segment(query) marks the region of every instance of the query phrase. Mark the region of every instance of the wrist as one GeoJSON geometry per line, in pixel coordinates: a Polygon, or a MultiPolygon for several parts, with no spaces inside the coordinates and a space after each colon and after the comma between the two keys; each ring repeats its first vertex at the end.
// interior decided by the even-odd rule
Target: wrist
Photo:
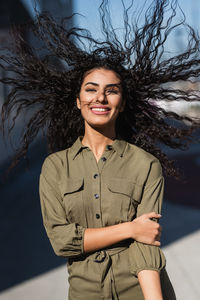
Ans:
{"type": "Polygon", "coordinates": [[[133,228],[131,227],[134,227],[130,225],[132,225],[131,223],[133,222],[126,222],[122,224],[124,228],[123,229],[124,235],[124,239],[128,239],[133,238],[133,228]]]}
{"type": "Polygon", "coordinates": [[[127,222],[127,233],[128,237],[126,238],[132,238],[130,239],[136,240],[136,227],[134,221],[129,221],[131,222],[127,222]]]}

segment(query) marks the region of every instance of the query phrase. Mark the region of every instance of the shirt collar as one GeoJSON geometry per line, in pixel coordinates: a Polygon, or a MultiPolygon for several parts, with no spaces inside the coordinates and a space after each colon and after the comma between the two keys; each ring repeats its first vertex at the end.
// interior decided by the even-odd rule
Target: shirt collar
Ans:
{"type": "Polygon", "coordinates": [[[121,158],[123,156],[127,143],[127,142],[121,139],[118,138],[117,137],[111,145],[107,145],[107,149],[110,150],[110,149],[114,149],[115,153],[116,151],[117,153],[121,158]]]}
{"type": "MultiPolygon", "coordinates": [[[[113,143],[106,146],[106,150],[110,150],[114,149],[114,151],[116,151],[120,157],[123,157],[123,154],[125,150],[127,143],[126,141],[117,138],[117,139],[114,140],[113,143]]],[[[76,159],[74,158],[84,149],[88,148],[88,147],[83,145],[81,141],[82,139],[82,137],[78,137],[77,139],[70,149],[71,155],[72,155],[72,159],[76,159]]]]}
{"type": "Polygon", "coordinates": [[[82,139],[82,137],[78,137],[77,139],[70,149],[71,155],[72,155],[72,159],[73,159],[80,153],[82,149],[87,148],[89,147],[83,145],[81,141],[82,139]]]}

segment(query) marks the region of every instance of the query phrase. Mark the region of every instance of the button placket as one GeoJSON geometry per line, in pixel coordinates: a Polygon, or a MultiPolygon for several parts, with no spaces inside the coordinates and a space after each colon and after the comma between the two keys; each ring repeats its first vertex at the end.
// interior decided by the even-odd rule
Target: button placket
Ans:
{"type": "Polygon", "coordinates": [[[103,168],[107,165],[106,164],[108,158],[111,154],[111,151],[107,151],[112,149],[106,149],[106,150],[103,154],[103,155],[100,159],[98,163],[99,174],[94,174],[94,176],[95,180],[99,179],[99,191],[95,190],[94,197],[96,201],[97,199],[99,200],[95,202],[98,202],[99,211],[99,213],[97,209],[96,213],[95,218],[96,216],[96,221],[98,222],[100,221],[103,226],[102,221],[103,216],[101,214],[101,207],[102,203],[101,203],[100,186],[100,179],[103,168]]]}
{"type": "Polygon", "coordinates": [[[106,166],[108,158],[110,154],[110,151],[105,151],[103,154],[103,155],[100,159],[98,163],[98,165],[100,173],[101,173],[104,167],[106,166]]]}
{"type": "Polygon", "coordinates": [[[99,165],[100,164],[96,163],[96,167],[93,171],[92,179],[93,191],[93,199],[92,199],[94,207],[94,218],[95,216],[97,226],[102,226],[101,221],[101,209],[100,192],[100,186],[101,178],[99,165]]]}
{"type": "MultiPolygon", "coordinates": [[[[97,201],[95,206],[97,207],[97,211],[95,216],[96,218],[96,220],[101,221],[101,217],[100,212],[101,208],[100,197],[100,176],[98,175],[99,176],[94,176],[95,182],[97,183],[98,181],[98,187],[97,189],[97,184],[94,185],[96,186],[95,191],[96,191],[98,192],[94,193],[94,199],[97,200],[97,199],[100,201],[97,201]]],[[[97,175],[96,173],[95,175],[97,175]]]]}

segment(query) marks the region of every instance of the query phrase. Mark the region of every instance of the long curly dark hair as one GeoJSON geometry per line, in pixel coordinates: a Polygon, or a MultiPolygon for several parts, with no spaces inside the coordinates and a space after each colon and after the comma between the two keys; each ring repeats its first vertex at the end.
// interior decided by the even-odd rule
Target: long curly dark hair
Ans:
{"type": "Polygon", "coordinates": [[[123,95],[126,101],[124,112],[119,115],[116,124],[116,132],[123,139],[138,146],[151,153],[159,159],[166,175],[177,176],[177,171],[173,163],[162,150],[162,145],[174,148],[186,149],[194,137],[193,132],[200,127],[200,120],[178,115],[174,112],[165,110],[159,106],[159,100],[172,101],[200,101],[199,91],[172,88],[171,82],[197,80],[200,73],[199,36],[192,27],[185,23],[184,13],[180,22],[173,24],[176,15],[177,5],[177,0],[155,0],[146,11],[143,26],[139,27],[136,21],[129,22],[129,12],[134,2],[127,8],[122,0],[124,11],[124,42],[120,41],[115,30],[112,25],[109,9],[109,4],[107,0],[102,0],[99,10],[102,30],[105,40],[95,39],[88,30],[74,27],[66,29],[66,23],[70,18],[63,19],[61,23],[57,23],[49,14],[38,15],[35,23],[30,25],[32,31],[45,45],[46,50],[42,52],[29,46],[20,35],[15,34],[15,47],[8,53],[0,56],[0,66],[13,74],[0,80],[0,81],[11,86],[10,92],[2,108],[2,128],[8,128],[9,134],[14,127],[16,118],[27,110],[31,112],[30,117],[27,121],[21,144],[15,156],[14,165],[26,154],[29,146],[42,129],[45,133],[50,152],[56,151],[67,148],[73,144],[77,137],[84,134],[84,124],[75,100],[79,93],[84,76],[89,70],[102,67],[116,72],[121,80],[123,88],[123,95]],[[171,31],[179,26],[183,26],[188,33],[188,44],[186,50],[182,53],[164,60],[164,45],[171,31]],[[169,17],[165,21],[164,14],[170,12],[169,17]],[[13,113],[11,123],[7,122],[13,113]]]}

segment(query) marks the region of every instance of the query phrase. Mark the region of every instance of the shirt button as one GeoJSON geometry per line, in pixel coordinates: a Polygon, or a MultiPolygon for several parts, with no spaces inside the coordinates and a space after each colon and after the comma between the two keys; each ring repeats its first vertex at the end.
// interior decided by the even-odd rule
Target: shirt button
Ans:
{"type": "Polygon", "coordinates": [[[98,194],[94,194],[95,198],[98,199],[99,197],[99,195],[98,194]]]}
{"type": "Polygon", "coordinates": [[[96,214],[96,219],[99,219],[100,217],[100,215],[98,214],[96,214]]]}
{"type": "Polygon", "coordinates": [[[106,162],[105,161],[107,160],[106,157],[102,157],[102,161],[106,162]]]}
{"type": "Polygon", "coordinates": [[[94,177],[95,180],[98,176],[98,174],[94,174],[93,178],[94,177]]]}

